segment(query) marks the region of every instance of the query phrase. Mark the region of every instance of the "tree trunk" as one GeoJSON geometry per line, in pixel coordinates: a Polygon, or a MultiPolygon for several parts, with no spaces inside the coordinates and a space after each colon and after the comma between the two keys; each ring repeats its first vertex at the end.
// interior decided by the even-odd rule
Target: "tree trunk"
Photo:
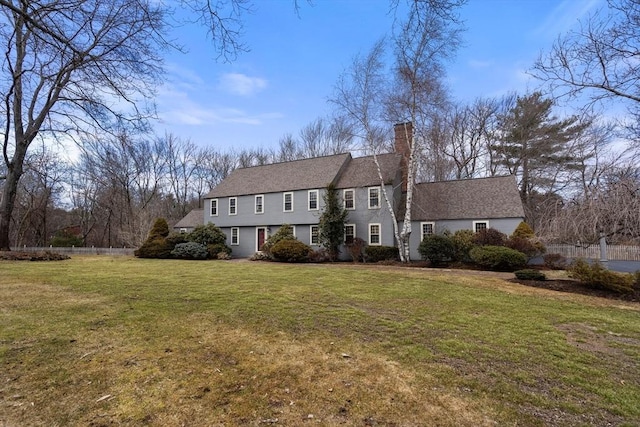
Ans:
{"type": "MultiPolygon", "coordinates": [[[[10,167],[7,174],[2,194],[0,198],[0,251],[10,251],[10,239],[9,234],[12,215],[15,203],[19,179],[22,174],[21,166],[16,167],[10,167]]],[[[21,161],[16,164],[22,165],[21,161]]]]}

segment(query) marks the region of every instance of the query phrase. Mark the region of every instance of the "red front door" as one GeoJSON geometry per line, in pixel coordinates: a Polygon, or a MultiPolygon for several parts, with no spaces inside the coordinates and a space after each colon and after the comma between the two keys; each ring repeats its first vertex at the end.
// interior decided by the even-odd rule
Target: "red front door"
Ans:
{"type": "Polygon", "coordinates": [[[262,250],[262,246],[264,245],[266,237],[266,229],[264,228],[258,228],[257,231],[257,249],[258,251],[262,250]]]}

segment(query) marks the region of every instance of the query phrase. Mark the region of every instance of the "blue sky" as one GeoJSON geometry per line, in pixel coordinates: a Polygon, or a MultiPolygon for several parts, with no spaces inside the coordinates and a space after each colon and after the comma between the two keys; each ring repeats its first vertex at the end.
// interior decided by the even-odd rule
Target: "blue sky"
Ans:
{"type": "MultiPolygon", "coordinates": [[[[330,112],[332,107],[327,101],[339,76],[350,64],[355,55],[367,53],[374,43],[390,31],[393,17],[389,12],[389,0],[315,0],[313,7],[301,0],[299,15],[294,12],[292,0],[257,0],[254,13],[245,18],[245,35],[243,40],[251,50],[242,54],[232,63],[216,63],[213,49],[202,28],[183,27],[177,34],[181,43],[190,51],[186,54],[171,53],[166,59],[169,81],[159,90],[156,102],[161,120],[155,127],[157,134],[169,132],[202,146],[210,145],[221,151],[257,147],[276,147],[280,138],[287,133],[296,135],[302,127],[313,120],[330,112]]],[[[525,74],[542,49],[548,49],[556,38],[602,4],[604,0],[470,0],[461,11],[467,30],[464,34],[464,45],[448,67],[448,82],[454,99],[469,101],[482,96],[499,96],[512,91],[522,93],[536,88],[537,82],[525,74]]]]}

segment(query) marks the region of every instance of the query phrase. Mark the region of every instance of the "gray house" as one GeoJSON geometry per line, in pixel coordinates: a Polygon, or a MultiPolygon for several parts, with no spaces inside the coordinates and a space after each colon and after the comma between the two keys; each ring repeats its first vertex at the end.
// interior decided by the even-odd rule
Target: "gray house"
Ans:
{"type": "MultiPolygon", "coordinates": [[[[227,243],[233,250],[232,257],[249,257],[259,250],[269,236],[274,233],[284,224],[292,225],[297,238],[313,248],[318,248],[319,219],[324,207],[323,197],[327,186],[334,183],[348,215],[345,227],[345,243],[360,237],[369,245],[395,246],[392,217],[388,208],[389,203],[396,214],[397,219],[401,221],[404,196],[403,179],[403,139],[396,134],[396,152],[376,156],[383,177],[381,181],[373,156],[353,158],[349,153],[239,169],[235,170],[206,196],[201,221],[216,224],[227,236],[227,243]]],[[[514,176],[419,184],[415,185],[412,212],[411,258],[418,259],[417,247],[425,234],[447,230],[476,229],[492,227],[508,234],[512,233],[524,216],[514,176]]]]}

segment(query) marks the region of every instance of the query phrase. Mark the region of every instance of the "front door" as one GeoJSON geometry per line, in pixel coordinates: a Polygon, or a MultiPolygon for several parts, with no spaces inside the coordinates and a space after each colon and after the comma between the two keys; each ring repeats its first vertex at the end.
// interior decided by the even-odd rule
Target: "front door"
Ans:
{"type": "Polygon", "coordinates": [[[261,251],[266,239],[266,228],[262,227],[258,227],[260,228],[257,228],[257,251],[261,251]]]}

